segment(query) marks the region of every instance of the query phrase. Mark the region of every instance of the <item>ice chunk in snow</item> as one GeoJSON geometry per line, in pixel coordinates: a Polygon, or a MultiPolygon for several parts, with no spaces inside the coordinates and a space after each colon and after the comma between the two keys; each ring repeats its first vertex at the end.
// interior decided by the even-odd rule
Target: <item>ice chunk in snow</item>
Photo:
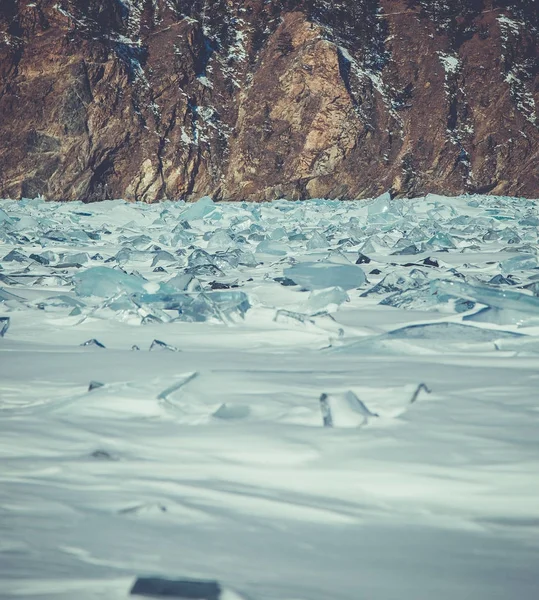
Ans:
{"type": "Polygon", "coordinates": [[[519,337],[517,333],[499,331],[464,325],[457,323],[443,322],[441,323],[432,323],[412,325],[389,332],[387,336],[394,339],[417,339],[421,340],[434,339],[438,339],[444,342],[454,341],[471,342],[480,342],[491,341],[505,337],[519,337]]]}
{"type": "Polygon", "coordinates": [[[95,347],[103,349],[105,348],[105,345],[100,342],[97,339],[93,338],[81,344],[81,346],[88,347],[95,347]]]}
{"type": "Polygon", "coordinates": [[[155,339],[154,339],[149,349],[151,351],[168,351],[179,352],[179,349],[162,341],[155,339]]]}
{"type": "Polygon", "coordinates": [[[178,291],[198,292],[202,290],[201,282],[190,274],[179,274],[170,279],[166,284],[167,287],[173,288],[178,291]]]}
{"type": "Polygon", "coordinates": [[[130,591],[130,595],[136,595],[156,597],[161,597],[196,600],[220,600],[220,595],[221,589],[217,582],[186,581],[186,580],[175,581],[158,578],[138,578],[130,591]]]}
{"type": "Polygon", "coordinates": [[[28,257],[19,251],[15,249],[14,249],[4,256],[3,260],[6,262],[24,262],[28,260],[28,257]]]}
{"type": "Polygon", "coordinates": [[[386,213],[390,211],[391,202],[392,202],[390,193],[386,192],[372,201],[368,207],[368,216],[375,215],[386,213]]]}
{"type": "Polygon", "coordinates": [[[501,262],[500,267],[503,274],[511,274],[519,271],[523,271],[537,268],[539,264],[538,259],[535,255],[529,254],[522,254],[501,262]]]}
{"type": "Polygon", "coordinates": [[[343,394],[335,394],[331,395],[323,394],[320,399],[324,427],[351,428],[356,428],[367,424],[369,417],[378,417],[379,415],[370,411],[367,407],[351,390],[343,394]]]}
{"type": "Polygon", "coordinates": [[[127,274],[121,271],[105,267],[93,267],[82,272],[74,276],[73,280],[75,284],[75,293],[82,297],[93,296],[107,298],[122,292],[132,293],[143,292],[146,281],[138,277],[127,274]]]}
{"type": "Polygon", "coordinates": [[[194,267],[208,265],[214,265],[213,258],[209,253],[201,249],[197,249],[192,252],[188,258],[188,267],[194,267]]]}
{"type": "Polygon", "coordinates": [[[338,309],[341,304],[350,300],[348,295],[341,287],[335,287],[319,290],[313,290],[309,296],[307,303],[309,311],[314,313],[322,311],[326,311],[330,312],[338,309]]]}
{"type": "Polygon", "coordinates": [[[138,578],[131,590],[131,595],[150,596],[156,598],[162,597],[171,598],[175,598],[179,600],[246,600],[242,595],[230,589],[224,588],[217,582],[213,581],[203,581],[183,579],[181,580],[171,580],[159,578],[138,578]]]}
{"type": "Polygon", "coordinates": [[[332,287],[339,287],[344,290],[348,290],[362,286],[366,280],[365,275],[361,268],[355,265],[338,264],[326,262],[306,262],[294,265],[284,270],[284,275],[306,289],[311,290],[317,290],[332,287]]]}
{"type": "Polygon", "coordinates": [[[439,280],[435,280],[430,283],[432,292],[438,294],[440,293],[463,298],[492,307],[502,309],[508,309],[539,316],[539,298],[533,296],[529,296],[515,291],[483,286],[475,286],[459,281],[439,280]]]}
{"type": "Polygon", "coordinates": [[[190,221],[202,219],[214,213],[217,209],[216,205],[210,197],[205,196],[193,204],[189,205],[189,207],[181,213],[181,217],[182,221],[190,221]]]}
{"type": "Polygon", "coordinates": [[[223,404],[213,413],[213,417],[223,420],[232,420],[243,419],[249,417],[251,410],[248,405],[230,404],[223,404]]]}
{"type": "Polygon", "coordinates": [[[219,230],[210,237],[208,241],[207,249],[212,251],[221,250],[225,250],[229,248],[232,248],[236,245],[226,230],[219,230]]]}
{"type": "Polygon", "coordinates": [[[265,254],[277,256],[286,256],[290,248],[286,245],[276,241],[266,240],[259,243],[256,249],[256,254],[265,254]]]}
{"type": "Polygon", "coordinates": [[[104,387],[105,384],[102,383],[97,381],[91,381],[89,384],[88,388],[88,392],[90,392],[94,390],[99,388],[104,387]]]}
{"type": "Polygon", "coordinates": [[[315,231],[312,235],[310,239],[307,244],[307,250],[323,249],[327,248],[329,244],[327,239],[319,232],[315,231]]]}
{"type": "Polygon", "coordinates": [[[12,219],[9,216],[4,210],[0,209],[0,223],[7,223],[7,224],[11,223],[12,219]]]}
{"type": "Polygon", "coordinates": [[[4,337],[8,330],[10,325],[10,318],[8,317],[0,317],[0,337],[4,337]]]}

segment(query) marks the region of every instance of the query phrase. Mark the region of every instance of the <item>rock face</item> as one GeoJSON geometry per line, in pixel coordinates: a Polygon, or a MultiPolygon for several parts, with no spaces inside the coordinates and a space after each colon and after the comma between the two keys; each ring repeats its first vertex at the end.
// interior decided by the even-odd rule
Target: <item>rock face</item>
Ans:
{"type": "Polygon", "coordinates": [[[389,189],[396,195],[474,192],[534,196],[539,192],[539,61],[537,49],[539,4],[534,0],[209,0],[1,0],[0,13],[0,197],[33,197],[40,194],[50,199],[91,201],[121,197],[134,200],[193,199],[208,193],[221,200],[327,197],[348,199],[372,196],[389,189]]]}

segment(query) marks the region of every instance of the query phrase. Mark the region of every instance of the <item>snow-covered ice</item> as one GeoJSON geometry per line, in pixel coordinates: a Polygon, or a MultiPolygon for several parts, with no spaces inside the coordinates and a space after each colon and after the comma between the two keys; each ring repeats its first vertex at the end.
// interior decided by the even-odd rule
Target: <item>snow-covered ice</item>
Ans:
{"type": "Polygon", "coordinates": [[[38,200],[0,201],[0,598],[68,599],[127,598],[136,578],[195,579],[220,582],[227,598],[259,600],[375,600],[537,599],[539,590],[539,272],[537,259],[539,203],[526,199],[475,197],[392,200],[387,194],[369,203],[328,201],[219,204],[207,197],[198,203],[129,204],[120,202],[54,204],[38,200]]]}

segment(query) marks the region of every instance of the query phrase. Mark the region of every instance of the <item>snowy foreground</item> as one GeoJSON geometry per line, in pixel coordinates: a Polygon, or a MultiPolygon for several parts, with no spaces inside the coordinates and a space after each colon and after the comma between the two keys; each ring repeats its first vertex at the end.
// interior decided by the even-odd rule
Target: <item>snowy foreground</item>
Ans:
{"type": "Polygon", "coordinates": [[[539,597],[539,298],[538,244],[539,204],[526,200],[478,197],[451,199],[432,196],[414,201],[328,202],[216,205],[205,199],[196,204],[129,205],[119,201],[91,205],[1,201],[0,215],[0,598],[126,599],[137,576],[215,579],[236,593],[221,597],[261,600],[456,600],[535,599],[539,597]]]}

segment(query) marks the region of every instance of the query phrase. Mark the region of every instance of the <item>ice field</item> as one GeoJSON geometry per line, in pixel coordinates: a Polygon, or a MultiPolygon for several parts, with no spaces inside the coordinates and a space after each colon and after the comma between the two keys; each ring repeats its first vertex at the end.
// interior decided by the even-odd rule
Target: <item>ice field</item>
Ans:
{"type": "Polygon", "coordinates": [[[94,204],[0,200],[0,598],[74,600],[127,598],[137,576],[218,580],[225,589],[221,599],[280,600],[536,600],[539,596],[539,204],[532,200],[478,196],[392,200],[386,195],[372,201],[341,203],[333,201],[215,204],[207,197],[196,203],[128,204],[118,200],[94,204]]]}

